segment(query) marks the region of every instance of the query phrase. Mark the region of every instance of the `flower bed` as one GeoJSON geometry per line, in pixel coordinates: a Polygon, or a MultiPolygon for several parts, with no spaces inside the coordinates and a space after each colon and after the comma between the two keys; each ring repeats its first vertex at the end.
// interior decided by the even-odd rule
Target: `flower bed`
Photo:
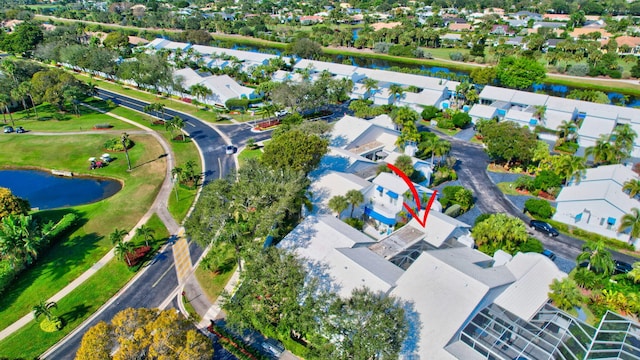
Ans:
{"type": "Polygon", "coordinates": [[[147,253],[151,250],[151,246],[143,246],[135,249],[133,253],[131,253],[127,254],[130,263],[129,267],[133,267],[135,266],[142,261],[143,261],[147,253]]]}
{"type": "Polygon", "coordinates": [[[282,122],[279,120],[267,120],[269,121],[265,121],[258,123],[254,129],[259,131],[263,131],[276,126],[280,124],[282,122]]]}

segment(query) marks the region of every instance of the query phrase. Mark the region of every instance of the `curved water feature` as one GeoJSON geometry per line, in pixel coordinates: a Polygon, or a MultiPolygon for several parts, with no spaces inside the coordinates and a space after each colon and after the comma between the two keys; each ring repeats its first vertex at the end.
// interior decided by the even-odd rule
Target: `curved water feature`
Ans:
{"type": "Polygon", "coordinates": [[[28,200],[33,208],[48,209],[73,206],[95,202],[109,197],[117,193],[123,187],[119,181],[98,178],[78,177],[65,177],[55,176],[48,172],[39,170],[21,169],[12,169],[10,170],[0,170],[0,187],[9,188],[14,195],[28,200]]]}

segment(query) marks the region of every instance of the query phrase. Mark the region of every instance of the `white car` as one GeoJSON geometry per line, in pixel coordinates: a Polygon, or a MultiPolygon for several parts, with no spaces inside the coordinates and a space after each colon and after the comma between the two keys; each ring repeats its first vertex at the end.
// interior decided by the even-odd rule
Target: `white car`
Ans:
{"type": "Polygon", "coordinates": [[[276,111],[275,114],[278,117],[282,117],[290,113],[286,110],[278,110],[280,111],[276,111]]]}
{"type": "Polygon", "coordinates": [[[231,155],[235,153],[236,149],[236,147],[232,145],[227,145],[225,148],[225,152],[227,155],[231,155]]]}

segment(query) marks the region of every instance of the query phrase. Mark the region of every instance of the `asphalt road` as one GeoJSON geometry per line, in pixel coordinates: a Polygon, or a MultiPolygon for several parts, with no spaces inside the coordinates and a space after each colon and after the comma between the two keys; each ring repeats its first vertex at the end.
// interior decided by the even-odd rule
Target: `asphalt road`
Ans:
{"type": "MultiPolygon", "coordinates": [[[[458,178],[462,185],[472,190],[476,198],[476,204],[483,213],[506,213],[519,218],[528,223],[530,219],[511,203],[488,176],[486,170],[490,160],[481,146],[449,137],[452,145],[450,155],[459,159],[455,169],[458,174],[458,178]]],[[[542,242],[546,248],[550,249],[560,257],[574,261],[582,251],[583,241],[561,234],[556,237],[549,237],[539,232],[531,230],[531,234],[542,242]]],[[[631,264],[638,260],[620,252],[612,252],[614,259],[626,262],[631,264]]]]}
{"type": "MultiPolygon", "coordinates": [[[[102,311],[83,324],[67,337],[63,343],[51,353],[47,354],[46,359],[74,359],[81,342],[82,337],[86,331],[100,321],[109,321],[118,312],[130,307],[146,307],[151,308],[160,306],[179,285],[174,264],[172,244],[170,244],[148,265],[149,269],[143,273],[107,303],[102,311]]],[[[165,118],[180,116],[186,123],[184,129],[198,145],[202,151],[205,165],[205,183],[221,176],[225,176],[235,169],[235,164],[232,157],[225,154],[225,141],[213,128],[190,116],[170,110],[165,110],[165,118]]],[[[99,90],[98,96],[104,99],[109,99],[122,106],[141,111],[146,103],[103,90],[99,90]]],[[[237,125],[229,128],[235,132],[231,138],[241,142],[246,141],[248,135],[252,133],[247,125],[237,125]]],[[[189,243],[190,254],[193,264],[199,258],[203,250],[194,243],[189,243]]],[[[214,359],[221,359],[230,358],[227,352],[218,348],[214,359]]],[[[269,134],[259,134],[258,138],[264,137],[269,134]]]]}
{"type": "MultiPolygon", "coordinates": [[[[203,154],[205,165],[204,180],[205,184],[227,174],[235,168],[234,159],[230,156],[225,154],[225,146],[227,145],[222,137],[209,125],[189,115],[169,109],[165,109],[164,118],[167,120],[177,116],[181,117],[185,123],[183,130],[197,143],[203,154]]],[[[110,100],[119,105],[139,111],[144,112],[144,108],[148,103],[117,94],[99,88],[97,96],[105,100],[110,100]]]]}

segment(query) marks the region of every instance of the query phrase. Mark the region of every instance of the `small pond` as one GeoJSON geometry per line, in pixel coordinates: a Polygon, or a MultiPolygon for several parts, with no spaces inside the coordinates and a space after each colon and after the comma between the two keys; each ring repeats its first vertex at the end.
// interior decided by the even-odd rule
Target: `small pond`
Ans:
{"type": "Polygon", "coordinates": [[[32,208],[47,209],[59,208],[91,203],[107,198],[117,193],[122,187],[121,183],[117,181],[97,178],[55,176],[48,172],[37,170],[0,170],[0,187],[9,188],[13,194],[29,201],[32,208]]]}

